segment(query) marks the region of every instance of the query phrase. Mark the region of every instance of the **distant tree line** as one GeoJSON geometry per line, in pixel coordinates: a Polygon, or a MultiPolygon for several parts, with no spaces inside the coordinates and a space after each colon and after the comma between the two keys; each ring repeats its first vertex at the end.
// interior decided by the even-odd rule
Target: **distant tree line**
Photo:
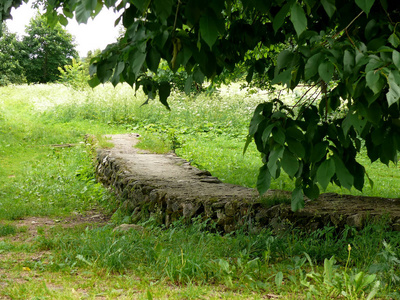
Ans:
{"type": "Polygon", "coordinates": [[[30,22],[26,28],[24,37],[20,38],[15,34],[10,32],[4,22],[2,26],[3,35],[0,38],[0,86],[11,84],[34,83],[46,83],[58,81],[60,74],[60,68],[71,64],[73,59],[78,59],[79,57],[75,47],[73,36],[70,34],[58,24],[53,27],[49,27],[44,17],[37,15],[30,22]]]}

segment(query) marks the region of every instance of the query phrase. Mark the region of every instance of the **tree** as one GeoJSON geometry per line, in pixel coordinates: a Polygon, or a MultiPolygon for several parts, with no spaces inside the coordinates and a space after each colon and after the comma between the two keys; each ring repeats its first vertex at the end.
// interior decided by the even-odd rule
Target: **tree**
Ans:
{"type": "Polygon", "coordinates": [[[57,20],[64,23],[76,13],[76,20],[84,23],[99,12],[103,6],[112,7],[121,14],[116,23],[122,23],[126,29],[124,37],[114,44],[110,45],[91,63],[91,86],[110,80],[114,85],[125,81],[137,89],[141,86],[149,98],[154,98],[158,92],[160,100],[168,109],[167,99],[170,93],[170,83],[153,81],[147,70],[156,73],[161,59],[167,60],[173,72],[181,66],[189,73],[188,79],[201,84],[205,77],[212,79],[225,70],[232,71],[243,61],[249,51],[256,51],[258,47],[267,47],[284,44],[288,45],[273,62],[265,58],[253,58],[249,66],[247,78],[250,82],[255,73],[266,74],[272,84],[282,84],[292,89],[304,82],[318,89],[322,96],[322,100],[305,94],[294,107],[285,106],[279,99],[258,105],[251,121],[246,146],[254,139],[264,164],[260,170],[257,187],[261,194],[268,189],[271,178],[278,178],[282,169],[296,181],[296,187],[292,194],[292,208],[296,210],[304,206],[303,195],[313,199],[331,182],[349,189],[353,187],[362,190],[366,174],[365,169],[355,158],[364,147],[371,161],[379,159],[386,164],[397,161],[397,152],[400,148],[400,113],[399,109],[400,89],[400,36],[398,28],[400,21],[400,8],[394,1],[382,0],[232,0],[141,0],[121,1],[113,0],[95,1],[57,0],[47,1],[37,0],[46,3],[48,21],[54,24],[57,20]],[[338,108],[342,108],[339,114],[333,114],[338,108]]]}
{"type": "Polygon", "coordinates": [[[21,43],[17,40],[16,35],[9,32],[5,24],[1,24],[3,34],[0,38],[0,86],[11,84],[21,84],[26,82],[23,69],[20,64],[17,58],[19,52],[21,47],[21,43]]]}
{"type": "Polygon", "coordinates": [[[79,58],[73,42],[73,37],[64,29],[58,24],[50,28],[43,16],[38,15],[32,19],[26,29],[26,35],[22,40],[22,49],[19,58],[21,64],[25,71],[25,75],[29,83],[41,83],[54,82],[58,80],[60,75],[58,68],[71,64],[73,58],[79,58]]]}

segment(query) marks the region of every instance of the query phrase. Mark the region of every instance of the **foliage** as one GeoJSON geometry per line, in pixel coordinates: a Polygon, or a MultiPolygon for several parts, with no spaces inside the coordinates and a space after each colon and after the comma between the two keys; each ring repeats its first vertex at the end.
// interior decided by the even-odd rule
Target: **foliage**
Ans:
{"type": "Polygon", "coordinates": [[[21,47],[21,43],[17,39],[15,34],[10,33],[5,24],[0,25],[3,34],[0,38],[0,86],[4,86],[10,84],[21,84],[25,82],[24,71],[19,62],[17,58],[21,47]]]}
{"type": "MultiPolygon", "coordinates": [[[[15,0],[11,1],[1,1],[0,4],[0,24],[2,24],[4,20],[10,19],[12,18],[11,14],[11,10],[14,8],[18,8],[23,2],[27,3],[29,1],[27,0],[15,0]]],[[[4,28],[1,25],[0,28],[0,36],[1,36],[3,32],[2,32],[4,28]]]]}
{"type": "Polygon", "coordinates": [[[198,0],[173,1],[155,0],[134,0],[130,5],[125,1],[46,1],[47,16],[51,24],[59,21],[64,24],[76,11],[76,20],[84,23],[99,12],[103,6],[115,8],[121,14],[116,23],[122,23],[126,30],[123,37],[116,43],[108,46],[99,57],[92,61],[90,85],[95,86],[110,80],[114,85],[126,81],[137,89],[141,86],[150,99],[159,94],[160,100],[167,108],[171,87],[168,81],[156,82],[148,75],[147,70],[156,73],[161,59],[168,61],[170,69],[175,71],[182,66],[188,74],[188,79],[201,84],[206,76],[211,79],[225,70],[234,70],[237,65],[244,61],[248,50],[286,43],[290,46],[279,53],[275,63],[264,57],[252,60],[246,77],[251,81],[253,71],[261,74],[266,73],[272,84],[281,83],[292,89],[302,83],[309,83],[320,88],[321,99],[304,95],[294,107],[287,107],[276,102],[260,105],[256,111],[250,126],[248,143],[254,138],[258,149],[263,155],[263,163],[258,180],[258,188],[261,194],[268,189],[270,179],[280,176],[281,168],[291,177],[296,179],[296,185],[292,195],[292,207],[296,210],[304,206],[303,195],[313,199],[331,182],[349,189],[354,187],[360,191],[364,186],[365,168],[355,160],[356,155],[365,144],[371,162],[379,159],[386,164],[397,161],[397,151],[400,147],[398,100],[400,96],[400,55],[397,49],[400,44],[400,39],[397,29],[400,11],[393,1],[359,0],[314,1],[308,0],[243,1],[222,0],[205,2],[198,0]],[[342,103],[346,104],[343,117],[333,118],[330,112],[336,110],[342,103]],[[62,14],[56,8],[62,8],[62,14]]]}
{"type": "Polygon", "coordinates": [[[44,17],[38,15],[32,19],[26,29],[26,35],[22,40],[22,48],[19,57],[19,62],[24,69],[26,78],[29,83],[41,83],[54,82],[58,80],[60,73],[58,68],[71,64],[73,58],[77,58],[78,54],[73,43],[73,38],[66,30],[62,28],[60,24],[56,24],[53,28],[49,27],[46,22],[44,17]]]}
{"type": "Polygon", "coordinates": [[[65,68],[58,67],[60,74],[58,81],[63,84],[71,87],[76,90],[83,90],[89,87],[87,82],[90,78],[88,68],[88,64],[80,62],[73,58],[71,64],[63,66],[65,68]]]}

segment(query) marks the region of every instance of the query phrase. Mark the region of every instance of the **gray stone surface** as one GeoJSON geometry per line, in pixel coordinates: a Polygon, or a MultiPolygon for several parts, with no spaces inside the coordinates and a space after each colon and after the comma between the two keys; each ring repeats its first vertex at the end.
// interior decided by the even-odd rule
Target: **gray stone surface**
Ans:
{"type": "MultiPolygon", "coordinates": [[[[292,225],[312,230],[328,225],[333,225],[341,229],[346,225],[362,228],[368,218],[378,219],[385,214],[395,230],[399,230],[400,216],[400,200],[369,197],[361,197],[333,194],[322,194],[317,200],[311,201],[307,200],[305,209],[297,212],[292,212],[289,205],[282,204],[271,207],[265,207],[261,202],[257,192],[253,189],[222,183],[207,171],[199,170],[174,154],[155,154],[140,150],[134,147],[138,141],[136,134],[109,135],[110,140],[115,146],[110,149],[97,148],[96,167],[98,181],[109,187],[119,196],[120,204],[125,213],[130,214],[133,222],[152,217],[159,222],[168,226],[174,221],[182,217],[189,221],[193,218],[199,216],[204,219],[211,219],[216,225],[218,230],[231,232],[239,227],[246,227],[250,230],[255,231],[265,227],[269,227],[277,231],[283,230],[292,225]]],[[[268,191],[264,197],[272,197],[285,195],[290,199],[290,194],[282,191],[268,191]]]]}

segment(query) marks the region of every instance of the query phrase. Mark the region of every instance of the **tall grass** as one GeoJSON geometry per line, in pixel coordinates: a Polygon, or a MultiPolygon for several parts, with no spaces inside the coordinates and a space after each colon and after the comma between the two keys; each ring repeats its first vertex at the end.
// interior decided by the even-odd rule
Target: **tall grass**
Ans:
{"type": "MultiPolygon", "coordinates": [[[[222,181],[251,187],[255,187],[258,170],[261,165],[260,156],[252,143],[244,156],[243,149],[250,119],[254,110],[258,103],[268,100],[273,95],[247,94],[234,86],[210,96],[200,94],[195,97],[190,97],[180,94],[173,94],[169,100],[172,111],[167,110],[157,101],[152,101],[147,105],[142,106],[146,99],[140,90],[136,95],[130,87],[122,85],[115,89],[106,85],[93,90],[82,93],[70,91],[72,98],[68,101],[60,101],[53,105],[42,114],[41,118],[54,124],[65,123],[88,123],[98,127],[98,132],[107,128],[109,134],[115,130],[137,132],[142,134],[142,147],[149,149],[153,147],[159,152],[173,150],[179,155],[201,168],[207,169],[214,175],[220,177],[222,181]]],[[[369,176],[375,183],[373,188],[367,183],[362,193],[354,189],[350,191],[331,185],[326,192],[348,193],[356,195],[376,196],[392,198],[400,198],[400,193],[396,187],[400,182],[400,173],[397,166],[392,164],[387,166],[377,162],[371,164],[364,152],[358,156],[358,161],[364,165],[369,176]]],[[[294,189],[294,182],[283,172],[281,177],[272,182],[271,188],[289,190],[294,189]]],[[[295,101],[296,94],[285,94],[285,102],[295,101]]]]}
{"type": "MultiPolygon", "coordinates": [[[[175,150],[178,154],[226,182],[254,187],[261,162],[255,147],[251,145],[246,155],[242,154],[248,123],[254,107],[268,96],[249,95],[241,92],[232,93],[224,91],[211,97],[200,95],[194,98],[175,93],[170,100],[171,111],[167,111],[157,100],[142,107],[145,97],[139,92],[135,95],[131,88],[123,84],[115,89],[108,85],[81,92],[77,92],[60,85],[0,87],[0,220],[13,220],[31,216],[65,216],[75,212],[83,212],[94,207],[102,207],[110,212],[116,209],[112,195],[95,182],[90,150],[85,143],[84,134],[97,135],[130,132],[140,132],[144,144],[153,149],[155,144],[161,144],[160,149],[175,150]],[[56,147],[62,144],[73,144],[73,147],[56,147]]],[[[329,299],[338,293],[350,299],[366,298],[368,293],[374,293],[376,283],[383,298],[398,297],[400,244],[399,235],[386,229],[385,224],[371,224],[361,231],[349,227],[340,232],[334,226],[307,233],[292,229],[277,235],[268,230],[255,234],[238,231],[224,236],[217,234],[210,225],[196,221],[190,227],[178,221],[169,229],[153,226],[151,220],[144,225],[144,231],[114,232],[112,224],[96,229],[82,228],[64,229],[56,227],[49,231],[40,231],[29,251],[52,251],[46,264],[36,260],[23,261],[24,267],[32,270],[75,273],[86,269],[101,274],[135,274],[150,282],[160,281],[176,285],[199,285],[212,284],[231,291],[281,294],[287,299],[297,299],[298,293],[309,299],[329,299]]],[[[369,165],[363,155],[358,158],[366,165],[370,176],[375,180],[375,188],[366,188],[366,194],[387,197],[398,197],[399,176],[396,166],[369,165]]],[[[286,175],[271,183],[273,188],[291,189],[294,185],[286,175]]],[[[0,241],[0,253],[22,250],[8,241],[0,241]]],[[[30,295],[26,289],[9,288],[7,294],[12,298],[30,295]]],[[[6,238],[15,234],[15,226],[0,225],[0,234],[6,238]]],[[[339,188],[329,187],[329,191],[343,192],[339,188]]]]}
{"type": "MultiPolygon", "coordinates": [[[[290,295],[294,289],[305,293],[307,283],[315,283],[306,274],[311,274],[310,267],[317,267],[314,271],[320,272],[318,266],[328,260],[335,261],[335,269],[331,271],[344,286],[354,288],[352,284],[345,282],[344,275],[364,274],[370,270],[376,280],[380,280],[392,288],[398,283],[396,278],[400,261],[391,265],[390,259],[383,257],[391,253],[393,259],[397,260],[400,254],[397,247],[400,243],[400,235],[386,230],[384,224],[370,224],[359,232],[349,227],[338,233],[334,227],[326,227],[310,234],[295,230],[289,230],[278,236],[267,230],[257,234],[245,234],[239,231],[232,234],[223,236],[207,231],[208,225],[197,221],[188,226],[178,221],[172,227],[165,229],[147,224],[144,231],[114,232],[110,226],[91,230],[87,229],[79,235],[73,232],[69,234],[55,230],[49,235],[43,235],[37,238],[37,248],[47,250],[56,250],[58,254],[48,266],[54,270],[67,267],[74,269],[78,267],[96,270],[106,269],[108,273],[128,273],[132,271],[145,277],[160,278],[177,285],[188,284],[202,285],[212,283],[221,283],[234,290],[247,289],[257,291],[277,292],[290,295]],[[281,273],[286,282],[286,286],[277,283],[276,278],[281,273]],[[389,252],[383,240],[388,240],[396,251],[389,252]],[[340,266],[347,266],[349,270],[342,274],[340,266]],[[349,259],[348,245],[353,248],[349,259]],[[386,270],[393,272],[391,278],[386,270]]],[[[321,287],[316,296],[326,292],[327,287],[321,287]]],[[[361,291],[367,291],[373,288],[368,283],[361,291]]]]}

